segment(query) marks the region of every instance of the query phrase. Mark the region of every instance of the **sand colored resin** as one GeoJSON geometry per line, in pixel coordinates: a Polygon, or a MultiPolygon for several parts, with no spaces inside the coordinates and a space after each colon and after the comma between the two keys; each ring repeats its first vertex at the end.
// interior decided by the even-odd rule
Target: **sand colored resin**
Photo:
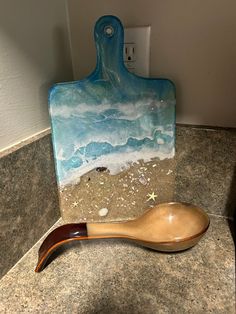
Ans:
{"type": "Polygon", "coordinates": [[[116,175],[110,175],[108,170],[102,171],[93,170],[82,177],[80,182],[76,185],[66,186],[59,191],[62,212],[62,216],[65,222],[88,221],[113,221],[133,218],[141,214],[144,210],[157,204],[173,200],[175,177],[175,161],[172,159],[161,160],[155,159],[150,162],[145,163],[142,161],[135,163],[128,169],[116,175]],[[102,218],[98,212],[103,208],[108,208],[108,214],[102,218]],[[155,195],[154,199],[148,200],[151,193],[155,195]]]}

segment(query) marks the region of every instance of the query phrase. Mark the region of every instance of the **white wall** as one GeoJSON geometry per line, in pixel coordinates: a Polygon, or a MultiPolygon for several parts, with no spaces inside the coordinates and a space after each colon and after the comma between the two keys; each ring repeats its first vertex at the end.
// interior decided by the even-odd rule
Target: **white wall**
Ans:
{"type": "Polygon", "coordinates": [[[151,25],[151,65],[150,72],[152,77],[164,77],[172,79],[177,85],[177,121],[181,123],[220,126],[236,127],[236,0],[208,0],[204,1],[190,0],[118,0],[68,0],[71,29],[72,55],[75,75],[78,80],[89,74],[95,66],[95,50],[93,40],[93,26],[98,17],[105,14],[113,14],[119,16],[125,26],[151,25]]]}
{"type": "Polygon", "coordinates": [[[12,145],[28,137],[49,127],[48,109],[47,102],[48,89],[54,82],[72,80],[72,69],[67,24],[65,4],[65,0],[6,0],[0,0],[0,150],[12,145]]]}

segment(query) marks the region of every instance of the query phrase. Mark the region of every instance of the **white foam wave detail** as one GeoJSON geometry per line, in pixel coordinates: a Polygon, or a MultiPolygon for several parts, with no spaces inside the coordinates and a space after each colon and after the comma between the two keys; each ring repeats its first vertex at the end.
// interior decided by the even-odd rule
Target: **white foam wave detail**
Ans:
{"type": "MultiPolygon", "coordinates": [[[[90,113],[95,114],[102,114],[106,115],[106,110],[115,109],[119,111],[119,115],[117,119],[135,120],[142,116],[143,114],[147,114],[147,110],[151,112],[151,111],[161,107],[166,107],[167,103],[163,101],[156,101],[152,99],[147,99],[134,102],[120,103],[110,103],[106,100],[99,104],[91,104],[81,103],[72,107],[71,105],[66,105],[56,106],[51,103],[50,109],[50,113],[52,117],[58,117],[66,119],[77,116],[81,118],[90,113]]],[[[169,101],[168,104],[172,105],[169,101]]]]}
{"type": "MultiPolygon", "coordinates": [[[[174,132],[169,130],[167,132],[163,127],[159,126],[154,129],[142,130],[142,134],[136,134],[134,132],[132,136],[130,136],[131,131],[127,132],[124,130],[120,131],[120,135],[109,133],[99,133],[95,132],[92,136],[91,133],[84,135],[83,140],[73,142],[73,151],[72,149],[69,155],[68,149],[66,155],[63,149],[63,145],[61,146],[57,141],[56,150],[56,156],[57,160],[67,160],[71,158],[76,152],[76,151],[82,147],[86,147],[93,142],[98,143],[102,143],[106,142],[114,147],[119,146],[123,146],[127,144],[129,139],[142,140],[146,138],[153,140],[154,134],[156,131],[160,131],[160,136],[157,137],[157,142],[158,144],[158,139],[163,140],[161,136],[163,135],[167,135],[173,138],[174,132]]],[[[168,125],[169,128],[173,128],[173,125],[168,125]]],[[[139,131],[140,133],[141,127],[139,131]]]]}
{"type": "Polygon", "coordinates": [[[99,114],[109,109],[111,109],[111,105],[107,104],[97,105],[88,105],[84,103],[79,104],[79,105],[72,107],[68,105],[62,105],[57,107],[55,106],[51,106],[50,109],[50,113],[52,117],[60,117],[65,119],[70,118],[75,116],[79,116],[81,117],[86,113],[94,113],[99,114]]]}
{"type": "Polygon", "coordinates": [[[165,153],[160,151],[155,151],[148,149],[144,148],[138,152],[116,153],[102,156],[93,161],[88,164],[81,166],[81,167],[67,172],[67,178],[59,182],[60,186],[62,187],[66,185],[71,185],[79,183],[81,176],[98,167],[105,167],[109,169],[111,175],[115,175],[127,169],[134,163],[140,160],[144,160],[144,162],[149,162],[154,158],[158,158],[161,160],[173,158],[176,150],[172,149],[169,153],[165,153]]]}

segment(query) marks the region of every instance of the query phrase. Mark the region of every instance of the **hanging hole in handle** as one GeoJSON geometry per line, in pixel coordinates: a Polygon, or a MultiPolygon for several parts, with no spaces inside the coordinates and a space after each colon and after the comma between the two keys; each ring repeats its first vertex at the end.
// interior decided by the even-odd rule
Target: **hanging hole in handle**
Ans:
{"type": "Polygon", "coordinates": [[[104,27],[104,32],[107,37],[109,37],[113,36],[114,32],[114,28],[110,25],[104,27]]]}

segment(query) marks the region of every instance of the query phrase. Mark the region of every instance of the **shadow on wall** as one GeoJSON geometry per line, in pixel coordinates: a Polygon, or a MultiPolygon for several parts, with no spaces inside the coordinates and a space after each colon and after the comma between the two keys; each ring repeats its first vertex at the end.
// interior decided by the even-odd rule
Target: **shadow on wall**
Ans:
{"type": "Polygon", "coordinates": [[[231,217],[233,218],[231,219],[229,219],[228,222],[231,232],[232,236],[234,240],[234,243],[236,243],[236,235],[235,231],[236,227],[236,220],[235,222],[236,216],[236,166],[235,164],[234,173],[232,177],[231,185],[230,189],[226,206],[226,216],[231,217]]]}
{"type": "Polygon", "coordinates": [[[3,72],[0,71],[0,77],[8,75],[14,76],[32,84],[32,78],[37,77],[36,85],[39,80],[43,83],[39,88],[39,100],[41,104],[47,102],[48,89],[53,83],[67,81],[73,79],[71,57],[67,28],[64,0],[54,0],[50,1],[44,0],[40,1],[24,0],[21,1],[13,0],[6,1],[0,0],[0,37],[1,41],[0,54],[0,62],[4,64],[3,72]]]}
{"type": "MultiPolygon", "coordinates": [[[[47,102],[49,88],[55,83],[62,82],[70,81],[74,79],[73,78],[72,75],[68,76],[63,69],[65,65],[65,61],[69,59],[70,59],[68,48],[68,35],[63,28],[59,27],[60,26],[55,26],[52,32],[52,41],[53,49],[52,49],[54,64],[54,73],[53,77],[50,78],[50,81],[47,81],[40,86],[39,91],[39,98],[41,103],[43,103],[47,102]]],[[[72,64],[69,72],[73,73],[72,72],[72,64]]]]}

